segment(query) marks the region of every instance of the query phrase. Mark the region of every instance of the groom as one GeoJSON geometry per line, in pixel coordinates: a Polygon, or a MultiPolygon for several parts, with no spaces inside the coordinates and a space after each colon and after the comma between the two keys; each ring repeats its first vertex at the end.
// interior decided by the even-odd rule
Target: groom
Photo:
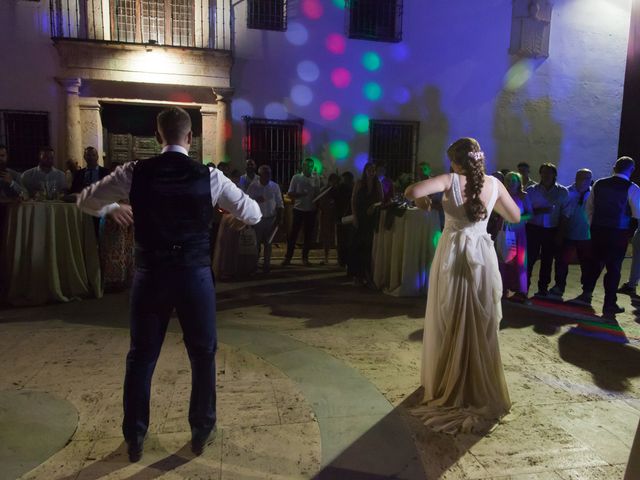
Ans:
{"type": "Polygon", "coordinates": [[[192,141],[191,120],[186,110],[173,107],[158,114],[156,138],[164,146],[159,156],[126,164],[104,179],[84,189],[78,199],[79,209],[96,216],[109,215],[120,225],[135,224],[135,274],[131,291],[130,310],[130,350],[127,356],[124,386],[124,418],[122,427],[130,461],[135,462],[141,459],[144,439],[148,428],[151,380],[172,311],[176,310],[192,369],[192,386],[188,419],[192,431],[191,449],[197,455],[201,454],[216,424],[215,363],[216,335],[214,282],[211,269],[210,230],[214,204],[218,204],[237,218],[238,223],[257,224],[261,217],[259,206],[216,169],[211,169],[190,159],[187,152],[192,141]],[[112,203],[128,199],[130,204],[112,203]]]}

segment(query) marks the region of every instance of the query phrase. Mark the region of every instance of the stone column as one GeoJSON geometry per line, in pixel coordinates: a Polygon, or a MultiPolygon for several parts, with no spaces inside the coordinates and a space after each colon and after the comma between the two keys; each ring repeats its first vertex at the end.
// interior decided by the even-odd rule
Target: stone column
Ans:
{"type": "Polygon", "coordinates": [[[216,136],[216,158],[215,163],[217,164],[223,161],[230,161],[228,153],[228,145],[231,139],[231,133],[232,129],[231,122],[230,105],[233,89],[214,89],[214,93],[217,101],[216,136]]]}
{"type": "MultiPolygon", "coordinates": [[[[100,113],[101,106],[96,98],[81,98],[79,102],[81,125],[81,146],[83,150],[88,146],[92,146],[97,149],[99,156],[99,164],[104,166],[104,153],[103,130],[100,113]]],[[[81,163],[84,168],[84,159],[81,163]]]]}
{"type": "Polygon", "coordinates": [[[65,144],[64,158],[58,158],[58,162],[62,165],[68,160],[77,161],[79,165],[82,161],[82,139],[79,100],[79,89],[81,85],[81,78],[63,78],[58,80],[58,82],[65,90],[66,95],[65,102],[65,130],[64,134],[65,144]]]}
{"type": "Polygon", "coordinates": [[[202,126],[202,161],[204,165],[210,162],[216,163],[217,155],[217,145],[218,143],[216,133],[217,135],[217,106],[213,104],[205,104],[201,106],[202,126]]]}

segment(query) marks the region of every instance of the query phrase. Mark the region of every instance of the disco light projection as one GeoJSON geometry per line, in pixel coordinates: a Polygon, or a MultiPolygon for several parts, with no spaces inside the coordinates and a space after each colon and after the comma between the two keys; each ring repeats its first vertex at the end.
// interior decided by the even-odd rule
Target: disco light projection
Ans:
{"type": "Polygon", "coordinates": [[[517,90],[523,86],[531,77],[533,73],[533,68],[534,64],[532,59],[523,59],[513,64],[506,74],[504,80],[504,85],[506,90],[510,90],[512,91],[517,90]]]}
{"type": "Polygon", "coordinates": [[[401,62],[407,60],[409,56],[409,51],[408,46],[404,43],[399,43],[391,46],[391,56],[395,61],[401,62]]]}
{"type": "Polygon", "coordinates": [[[234,98],[231,103],[231,112],[233,120],[240,121],[245,116],[254,116],[254,109],[252,104],[248,101],[242,98],[234,98]]]}
{"type": "Polygon", "coordinates": [[[362,58],[362,64],[364,68],[370,71],[375,71],[381,68],[382,62],[379,55],[374,52],[366,52],[362,58]]]}
{"type": "Polygon", "coordinates": [[[392,96],[393,100],[397,103],[403,105],[409,102],[411,96],[409,90],[405,87],[396,87],[393,91],[392,96]]]}
{"type": "Polygon", "coordinates": [[[335,102],[331,101],[325,101],[320,106],[320,114],[323,119],[331,121],[335,120],[340,117],[341,112],[340,107],[335,102]]]}
{"type": "Polygon", "coordinates": [[[339,160],[345,160],[349,156],[350,150],[349,146],[347,142],[340,140],[330,142],[329,149],[330,152],[333,157],[339,160]]]}
{"type": "Polygon", "coordinates": [[[308,82],[314,82],[319,78],[320,72],[318,65],[314,62],[309,60],[300,62],[297,66],[297,73],[301,80],[308,82]]]}
{"type": "Polygon", "coordinates": [[[331,74],[331,80],[336,88],[347,88],[350,84],[352,79],[351,74],[346,68],[339,67],[333,70],[331,74]]]}
{"type": "Polygon", "coordinates": [[[288,24],[287,31],[285,32],[285,36],[290,43],[294,45],[299,46],[306,44],[308,40],[308,32],[305,26],[297,22],[292,22],[288,24]]]}
{"type": "Polygon", "coordinates": [[[290,92],[290,98],[296,105],[301,106],[306,106],[310,105],[313,101],[313,95],[312,91],[308,86],[304,85],[295,85],[290,92]]]}
{"type": "Polygon", "coordinates": [[[596,316],[593,321],[585,320],[580,320],[577,326],[570,329],[569,332],[573,334],[594,338],[611,342],[625,344],[630,342],[621,326],[616,323],[609,323],[600,321],[596,316]]]}
{"type": "Polygon", "coordinates": [[[309,157],[313,160],[313,172],[317,173],[318,175],[322,175],[324,168],[322,162],[319,158],[315,156],[313,156],[309,157]]]}
{"type": "Polygon", "coordinates": [[[369,160],[369,155],[365,152],[361,152],[356,155],[354,159],[354,165],[359,173],[363,173],[364,167],[369,160]]]}
{"type": "Polygon", "coordinates": [[[323,14],[323,7],[319,0],[303,0],[302,5],[302,13],[310,19],[315,20],[319,19],[323,14]]]}
{"type": "Polygon", "coordinates": [[[345,0],[332,0],[334,5],[338,8],[341,9],[345,9],[345,0]]]}
{"type": "Polygon", "coordinates": [[[285,106],[277,102],[273,102],[266,105],[264,110],[264,114],[266,118],[278,120],[284,120],[288,118],[288,114],[287,110],[285,106]]]}
{"type": "Polygon", "coordinates": [[[346,49],[346,40],[343,34],[336,33],[332,33],[327,36],[326,41],[326,46],[329,52],[339,55],[340,54],[344,54],[346,49]]]}
{"type": "Polygon", "coordinates": [[[303,127],[302,131],[301,138],[302,145],[306,146],[310,143],[311,139],[311,134],[307,128],[303,127]]]}
{"type": "Polygon", "coordinates": [[[353,117],[352,126],[355,131],[359,133],[367,133],[369,130],[369,116],[362,114],[358,114],[353,117]]]}
{"type": "Polygon", "coordinates": [[[369,82],[363,86],[364,97],[371,101],[376,101],[380,99],[382,95],[382,88],[378,83],[374,82],[369,82]]]}
{"type": "Polygon", "coordinates": [[[442,231],[438,230],[436,230],[433,234],[433,236],[431,240],[433,245],[434,249],[436,248],[442,235],[442,231]]]}

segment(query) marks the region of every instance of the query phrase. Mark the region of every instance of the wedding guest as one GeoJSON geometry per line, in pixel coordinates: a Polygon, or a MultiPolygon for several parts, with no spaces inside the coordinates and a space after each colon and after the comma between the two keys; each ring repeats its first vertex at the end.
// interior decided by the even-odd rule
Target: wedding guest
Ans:
{"type": "Polygon", "coordinates": [[[335,173],[331,173],[328,178],[327,192],[318,200],[319,220],[319,230],[320,242],[324,250],[324,264],[329,264],[329,252],[336,242],[336,209],[338,190],[338,186],[341,178],[335,173]]]}
{"type": "Polygon", "coordinates": [[[74,174],[70,193],[78,193],[86,187],[101,180],[110,173],[108,169],[99,165],[98,166],[99,154],[95,147],[89,146],[84,149],[83,157],[86,163],[86,167],[78,170],[74,174]]]}
{"type": "Polygon", "coordinates": [[[217,168],[224,176],[229,177],[231,171],[231,167],[229,162],[221,161],[221,162],[217,164],[217,168]]]}
{"type": "Polygon", "coordinates": [[[576,172],[574,184],[569,187],[569,207],[570,215],[565,224],[562,245],[555,261],[555,286],[549,291],[550,295],[562,297],[565,291],[570,257],[575,252],[580,263],[581,275],[581,285],[584,285],[588,270],[592,264],[590,233],[590,227],[586,209],[586,203],[590,194],[593,175],[589,169],[581,169],[576,172]]]}
{"type": "Polygon", "coordinates": [[[341,181],[337,188],[336,197],[336,237],[338,264],[342,267],[347,266],[354,232],[353,222],[343,223],[343,218],[348,217],[352,215],[351,204],[351,198],[354,186],[354,177],[352,173],[348,171],[342,174],[341,181]]]}
{"type": "Polygon", "coordinates": [[[239,186],[242,190],[246,192],[249,186],[256,178],[256,162],[250,158],[246,160],[245,173],[240,178],[239,182],[239,186]]]}
{"type": "Polygon", "coordinates": [[[303,264],[307,266],[311,265],[309,261],[309,253],[311,248],[313,231],[315,226],[316,214],[316,207],[313,201],[320,191],[320,183],[317,177],[312,175],[314,164],[313,158],[306,158],[302,164],[302,173],[295,174],[291,180],[287,195],[294,200],[293,215],[293,221],[287,244],[287,251],[281,266],[289,265],[293,255],[297,238],[301,229],[304,229],[304,241],[302,253],[303,264]]]}
{"type": "Polygon", "coordinates": [[[498,255],[500,272],[503,282],[503,291],[511,290],[515,294],[509,299],[522,303],[527,303],[527,250],[526,220],[532,215],[532,208],[528,196],[524,190],[520,173],[510,172],[505,175],[504,184],[513,201],[520,210],[520,221],[516,223],[502,222],[500,228],[508,229],[514,237],[513,251],[508,253],[510,258],[505,258],[504,254],[498,255]]]}
{"type": "Polygon", "coordinates": [[[591,194],[587,200],[586,211],[591,221],[591,234],[593,261],[583,287],[583,292],[576,300],[590,305],[593,290],[600,275],[605,267],[607,271],[604,280],[605,295],[603,309],[603,314],[615,314],[625,312],[617,303],[617,292],[621,274],[621,269],[628,243],[628,231],[632,218],[640,219],[640,187],[630,180],[631,175],[636,167],[633,158],[622,156],[616,162],[614,168],[614,175],[599,180],[594,184],[591,194]]]}
{"type": "Polygon", "coordinates": [[[517,166],[518,172],[521,176],[525,191],[529,187],[535,186],[537,184],[534,180],[530,178],[530,165],[526,162],[520,162],[517,166]]]}
{"type": "Polygon", "coordinates": [[[375,205],[381,203],[384,197],[382,186],[377,178],[375,165],[371,162],[367,162],[364,167],[362,176],[353,189],[351,204],[354,217],[354,223],[355,231],[349,268],[349,274],[353,276],[356,284],[372,286],[371,258],[375,225],[375,205]]]}
{"type": "Polygon", "coordinates": [[[65,176],[67,184],[67,188],[70,189],[72,188],[75,173],[79,170],[78,163],[72,160],[67,160],[65,163],[65,176]]]}
{"type": "Polygon", "coordinates": [[[237,186],[239,187],[240,185],[240,181],[241,175],[239,170],[235,169],[233,169],[229,174],[228,176],[231,181],[237,186]]]}
{"type": "Polygon", "coordinates": [[[394,187],[393,183],[386,175],[386,165],[382,162],[376,162],[376,174],[381,185],[383,193],[383,204],[388,204],[392,201],[394,194],[394,187]]]}
{"type": "Polygon", "coordinates": [[[260,166],[258,170],[258,181],[254,181],[248,185],[247,194],[258,203],[262,214],[262,218],[259,223],[254,226],[259,258],[261,247],[263,248],[263,271],[267,274],[270,270],[270,264],[272,245],[272,237],[275,230],[281,224],[284,208],[283,200],[279,185],[271,180],[272,172],[270,166],[265,164],[260,166]]]}
{"type": "Polygon", "coordinates": [[[26,193],[26,192],[21,183],[20,175],[18,172],[8,168],[8,151],[6,145],[0,145],[0,199],[19,198],[26,193]]]}
{"type": "Polygon", "coordinates": [[[533,267],[539,258],[541,262],[539,275],[537,296],[548,296],[548,286],[551,280],[551,273],[554,260],[559,252],[562,241],[562,225],[570,215],[569,204],[569,194],[567,188],[557,183],[557,167],[549,162],[540,166],[539,172],[541,180],[539,184],[531,186],[526,189],[533,209],[533,216],[526,225],[527,237],[528,277],[528,284],[530,284],[533,267]]]}
{"type": "Polygon", "coordinates": [[[54,150],[50,147],[42,147],[39,151],[39,163],[37,166],[27,170],[22,175],[21,180],[30,197],[34,197],[39,192],[43,192],[53,196],[54,195],[61,194],[66,191],[66,180],[64,172],[54,167],[54,150]]]}

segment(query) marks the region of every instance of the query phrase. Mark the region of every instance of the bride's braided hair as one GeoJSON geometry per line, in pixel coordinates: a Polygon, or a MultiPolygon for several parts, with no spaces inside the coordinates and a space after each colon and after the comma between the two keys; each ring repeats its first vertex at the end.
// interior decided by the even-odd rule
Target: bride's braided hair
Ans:
{"type": "Polygon", "coordinates": [[[453,143],[447,150],[447,154],[452,162],[459,166],[466,177],[465,194],[466,200],[464,205],[467,216],[470,221],[475,222],[483,220],[487,217],[487,210],[480,198],[484,182],[484,155],[478,142],[472,138],[461,138],[453,143]]]}

